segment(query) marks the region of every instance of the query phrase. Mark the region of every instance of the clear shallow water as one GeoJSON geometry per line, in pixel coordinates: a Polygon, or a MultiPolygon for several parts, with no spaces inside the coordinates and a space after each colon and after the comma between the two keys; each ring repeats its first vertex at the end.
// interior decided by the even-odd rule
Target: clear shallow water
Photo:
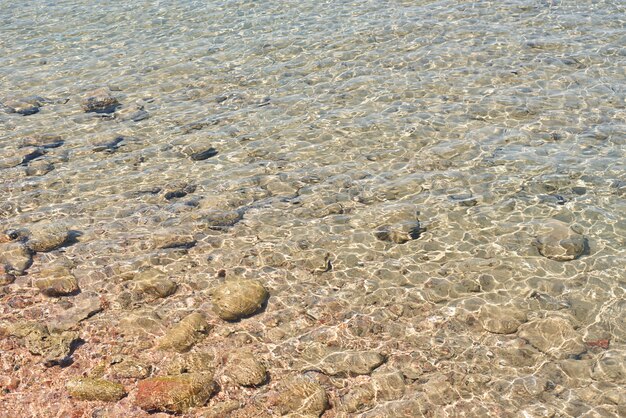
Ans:
{"type": "MultiPolygon", "coordinates": [[[[87,294],[106,298],[107,309],[79,324],[84,344],[74,352],[74,364],[59,371],[62,381],[92,367],[93,360],[119,354],[154,363],[156,376],[166,368],[153,357],[152,343],[175,322],[194,310],[205,311],[216,328],[193,350],[227,352],[235,347],[249,348],[267,363],[272,381],[254,390],[227,387],[209,405],[228,397],[259,406],[286,376],[302,373],[324,385],[333,406],[323,416],[618,416],[625,413],[624,376],[626,305],[624,301],[625,225],[625,7],[620,1],[389,2],[188,2],[94,4],[90,2],[0,3],[0,100],[36,95],[55,100],[30,117],[0,113],[0,224],[4,230],[45,220],[68,222],[80,235],[72,246],[36,256],[32,268],[4,291],[3,320],[55,318],[87,294]],[[529,342],[522,331],[501,335],[485,331],[479,312],[484,304],[513,306],[526,314],[526,324],[562,317],[587,349],[576,355],[556,353],[529,342]],[[210,292],[221,280],[220,269],[229,277],[259,278],[272,294],[264,312],[236,324],[226,324],[211,313],[210,292]],[[573,226],[587,238],[588,250],[577,260],[560,262],[541,257],[533,243],[539,227],[553,218],[573,226]],[[61,299],[42,297],[28,285],[44,265],[69,258],[83,293],[61,299]],[[371,376],[339,377],[317,372],[327,351],[377,351],[387,359],[371,376]],[[151,117],[137,122],[82,113],[79,100],[86,91],[107,85],[125,108],[142,105],[151,117]],[[131,300],[127,278],[147,268],[158,268],[179,285],[177,293],[159,301],[131,300]],[[392,394],[380,392],[357,408],[348,407],[358,388],[393,372],[403,377],[392,394]],[[377,239],[375,232],[383,226],[416,219],[421,227],[420,237],[401,244],[377,239]],[[23,147],[43,133],[64,142],[28,164],[18,164],[37,147],[23,147]],[[147,334],[126,329],[123,320],[140,315],[158,317],[147,334]],[[173,236],[190,237],[198,241],[191,249],[158,249],[159,241],[173,236]],[[220,154],[203,161],[191,160],[189,154],[214,146],[220,154]],[[16,311],[8,302],[19,294],[31,304],[16,311]],[[126,137],[115,150],[101,148],[118,136],[126,137]],[[166,193],[187,188],[187,196],[165,199],[166,193]],[[608,348],[592,346],[597,340],[609,340],[608,348]]],[[[70,402],[61,385],[43,388],[24,382],[1,401],[25,414],[54,394],[65,409],[142,415],[132,402],[134,379],[124,381],[132,395],[113,405],[70,402]]],[[[3,347],[10,367],[33,360],[3,347]]],[[[31,374],[44,377],[52,370],[33,365],[31,374]]]]}

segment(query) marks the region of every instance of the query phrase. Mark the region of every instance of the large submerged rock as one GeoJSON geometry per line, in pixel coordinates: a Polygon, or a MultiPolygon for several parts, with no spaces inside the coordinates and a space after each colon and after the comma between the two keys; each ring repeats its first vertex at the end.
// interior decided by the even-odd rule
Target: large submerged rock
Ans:
{"type": "Polygon", "coordinates": [[[586,349],[581,336],[575,331],[570,322],[563,318],[557,317],[549,317],[551,318],[538,319],[520,326],[518,334],[520,338],[526,339],[532,346],[544,353],[554,356],[555,358],[562,359],[583,353],[586,349]]]}
{"type": "Polygon", "coordinates": [[[213,291],[212,296],[213,308],[219,317],[228,321],[235,321],[241,318],[249,316],[259,311],[270,295],[265,288],[259,281],[255,280],[241,279],[243,280],[236,280],[228,281],[220,285],[213,291]]]}
{"type": "Polygon", "coordinates": [[[511,334],[516,332],[520,325],[526,321],[526,313],[522,310],[518,308],[510,306],[501,306],[486,304],[481,307],[478,316],[480,323],[485,330],[497,334],[511,334]]]}
{"type": "Polygon", "coordinates": [[[537,247],[541,255],[553,260],[560,261],[568,261],[576,259],[584,252],[586,242],[584,236],[570,228],[566,223],[556,220],[550,220],[542,225],[534,243],[537,247]]]}
{"type": "Polygon", "coordinates": [[[67,242],[70,238],[70,231],[67,225],[63,222],[49,222],[43,221],[34,224],[28,227],[9,231],[9,235],[14,239],[24,242],[28,248],[35,252],[47,252],[58,248],[67,242]]]}
{"type": "Polygon", "coordinates": [[[45,366],[52,366],[60,363],[70,355],[73,343],[78,340],[78,333],[69,331],[63,332],[50,332],[47,327],[40,323],[36,322],[19,322],[10,327],[9,334],[20,339],[31,354],[43,356],[45,366]]]}
{"type": "Polygon", "coordinates": [[[225,373],[230,377],[238,384],[244,386],[258,386],[263,384],[267,378],[267,371],[264,365],[250,352],[239,351],[234,353],[229,356],[225,373]]]}

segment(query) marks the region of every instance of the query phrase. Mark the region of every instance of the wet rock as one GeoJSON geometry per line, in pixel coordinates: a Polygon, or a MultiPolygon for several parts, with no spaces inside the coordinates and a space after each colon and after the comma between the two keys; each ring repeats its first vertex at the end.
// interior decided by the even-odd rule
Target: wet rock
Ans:
{"type": "Polygon", "coordinates": [[[189,408],[203,406],[217,389],[211,373],[189,373],[176,376],[168,376],[145,379],[139,382],[135,402],[137,406],[147,411],[158,411],[180,413],[186,412],[189,408]]]}
{"type": "Polygon", "coordinates": [[[186,183],[181,181],[172,183],[166,185],[162,190],[163,197],[167,200],[171,200],[176,198],[180,198],[185,196],[188,194],[193,193],[196,189],[196,185],[186,183]]]}
{"type": "Polygon", "coordinates": [[[48,161],[42,160],[38,160],[28,165],[25,171],[27,176],[41,176],[46,174],[54,169],[54,165],[48,161]]]}
{"type": "Polygon", "coordinates": [[[220,285],[213,291],[212,296],[213,309],[217,314],[221,318],[228,321],[234,321],[251,315],[259,311],[270,295],[265,288],[259,281],[245,279],[228,281],[220,285]]]}
{"type": "Polygon", "coordinates": [[[123,398],[127,394],[124,388],[121,384],[102,379],[82,377],[69,380],[65,385],[68,392],[73,398],[90,401],[94,401],[115,402],[123,398]]]}
{"type": "Polygon", "coordinates": [[[201,161],[215,156],[219,153],[218,152],[215,148],[211,147],[204,150],[194,152],[189,155],[192,160],[197,161],[201,161]]]}
{"type": "Polygon", "coordinates": [[[553,260],[560,261],[567,261],[575,259],[582,255],[585,249],[585,240],[584,236],[576,232],[563,222],[555,220],[550,220],[541,226],[541,230],[534,243],[537,247],[541,255],[553,260]]]}
{"type": "Polygon", "coordinates": [[[193,236],[186,231],[177,229],[161,231],[156,232],[151,238],[152,240],[152,248],[157,249],[182,248],[190,248],[196,245],[196,241],[193,236]]]}
{"type": "Polygon", "coordinates": [[[141,105],[134,104],[129,106],[125,106],[121,109],[115,112],[115,118],[124,121],[129,121],[138,122],[149,118],[150,116],[148,112],[143,109],[145,108],[141,105]]]}
{"type": "Polygon", "coordinates": [[[209,332],[211,327],[202,314],[196,312],[187,316],[169,330],[163,338],[158,343],[159,349],[180,352],[186,352],[209,332]]]}
{"type": "Polygon", "coordinates": [[[15,279],[15,276],[7,272],[7,268],[2,264],[0,264],[0,286],[2,286],[13,283],[15,279]]]}
{"type": "Polygon", "coordinates": [[[341,402],[341,409],[347,412],[352,413],[356,412],[363,408],[372,406],[374,403],[376,395],[373,385],[368,383],[352,388],[349,393],[344,396],[341,402]]]}
{"type": "Polygon", "coordinates": [[[50,149],[60,147],[64,142],[59,136],[47,134],[43,134],[39,135],[33,135],[23,138],[18,141],[18,145],[20,148],[29,147],[37,147],[46,149],[50,149]]]}
{"type": "Polygon", "coordinates": [[[593,367],[592,376],[595,380],[602,381],[608,381],[619,384],[626,384],[626,355],[622,352],[618,350],[609,350],[604,353],[598,358],[593,367]]]}
{"type": "Polygon", "coordinates": [[[339,376],[343,376],[366,375],[371,373],[377,367],[384,363],[385,359],[381,354],[373,351],[365,351],[361,352],[338,352],[332,353],[323,358],[319,365],[320,368],[325,374],[339,376]]]}
{"type": "Polygon", "coordinates": [[[50,332],[43,324],[35,322],[21,322],[12,326],[9,331],[10,335],[20,338],[31,354],[38,355],[44,357],[44,364],[49,367],[60,363],[66,359],[71,353],[72,344],[78,340],[78,333],[69,331],[65,332],[50,332]]]}
{"type": "Polygon", "coordinates": [[[59,222],[39,222],[27,228],[22,228],[10,231],[8,232],[17,239],[25,242],[25,245],[33,251],[38,252],[46,252],[51,251],[65,244],[70,238],[70,231],[66,224],[59,222]]]}
{"type": "Polygon", "coordinates": [[[382,241],[387,241],[402,244],[420,237],[420,223],[417,221],[403,221],[388,225],[383,225],[378,228],[375,233],[376,238],[382,241]]]}
{"type": "Polygon", "coordinates": [[[435,373],[423,386],[423,392],[432,405],[445,405],[453,403],[459,396],[446,376],[440,373],[435,373]]]}
{"type": "Polygon", "coordinates": [[[218,362],[215,354],[208,352],[191,352],[175,357],[168,365],[166,371],[168,375],[176,375],[186,373],[209,372],[213,373],[215,371],[218,362]]]}
{"type": "Polygon", "coordinates": [[[119,325],[120,329],[126,334],[147,337],[162,332],[163,327],[162,319],[157,313],[149,311],[131,313],[125,316],[120,320],[119,325]]]}
{"type": "Polygon", "coordinates": [[[27,166],[31,162],[45,155],[46,154],[46,150],[39,148],[35,148],[35,149],[23,156],[21,161],[19,165],[23,166],[27,166]]]}
{"type": "Polygon", "coordinates": [[[518,336],[528,341],[534,347],[544,353],[549,354],[559,359],[563,359],[569,356],[577,355],[585,351],[586,349],[581,337],[567,320],[559,317],[550,317],[552,318],[538,319],[520,326],[518,336]]]}
{"type": "Polygon", "coordinates": [[[257,359],[255,355],[249,352],[240,351],[230,355],[226,366],[225,374],[234,380],[238,384],[244,386],[258,386],[264,384],[267,378],[267,371],[264,365],[257,359]]]}
{"type": "Polygon", "coordinates": [[[277,408],[278,412],[283,415],[292,414],[295,416],[319,416],[329,407],[328,398],[326,392],[322,386],[316,382],[307,379],[303,377],[295,377],[282,382],[278,390],[279,392],[273,403],[277,408]]]}
{"type": "Polygon", "coordinates": [[[48,322],[48,328],[52,331],[64,331],[75,327],[82,321],[94,315],[102,310],[101,300],[98,294],[94,293],[89,294],[82,294],[73,299],[73,306],[65,311],[57,317],[52,319],[48,322]]]}
{"type": "Polygon", "coordinates": [[[147,299],[155,299],[168,297],[176,292],[178,286],[175,282],[168,278],[162,273],[158,273],[151,277],[147,277],[143,279],[134,281],[134,291],[139,293],[147,299]]]}
{"type": "Polygon", "coordinates": [[[486,304],[481,307],[478,316],[480,323],[485,330],[497,334],[510,334],[515,333],[520,325],[526,321],[526,314],[523,310],[510,306],[501,306],[486,304]]]}
{"type": "Polygon", "coordinates": [[[6,273],[14,275],[23,275],[32,263],[32,250],[22,243],[20,242],[7,242],[5,243],[0,243],[0,262],[4,267],[6,273]]]}
{"type": "Polygon", "coordinates": [[[40,278],[33,279],[33,286],[38,288],[42,293],[48,296],[64,296],[76,294],[79,290],[78,282],[75,276],[71,273],[70,266],[64,263],[57,263],[52,265],[42,268],[39,274],[40,278]]]}
{"type": "Polygon", "coordinates": [[[130,359],[123,358],[114,362],[111,367],[111,371],[112,375],[118,378],[143,379],[149,377],[152,371],[152,366],[148,364],[130,359]]]}
{"type": "Polygon", "coordinates": [[[372,375],[372,382],[376,395],[376,399],[387,401],[399,399],[404,395],[405,389],[405,383],[403,374],[397,370],[392,372],[377,372],[372,375]]]}
{"type": "Polygon", "coordinates": [[[216,418],[231,417],[229,414],[241,408],[242,404],[238,401],[234,400],[227,401],[219,402],[209,407],[209,410],[205,412],[201,415],[201,418],[216,418]]]}
{"type": "Polygon", "coordinates": [[[42,105],[42,103],[34,98],[23,98],[21,99],[16,99],[4,101],[3,104],[6,108],[9,113],[16,113],[25,116],[35,114],[39,112],[42,105]]]}
{"type": "Polygon", "coordinates": [[[106,113],[112,113],[120,104],[107,88],[100,88],[86,93],[81,103],[81,107],[85,112],[106,113]]]}
{"type": "Polygon", "coordinates": [[[123,136],[118,136],[113,139],[102,143],[96,144],[93,149],[94,152],[106,152],[110,153],[114,152],[119,148],[120,144],[127,139],[123,136]]]}

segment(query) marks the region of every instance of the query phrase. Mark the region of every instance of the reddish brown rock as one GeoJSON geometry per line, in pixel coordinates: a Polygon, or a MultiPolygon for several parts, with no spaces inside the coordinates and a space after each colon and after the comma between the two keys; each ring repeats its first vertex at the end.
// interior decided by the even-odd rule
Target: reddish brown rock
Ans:
{"type": "Polygon", "coordinates": [[[216,390],[216,385],[213,380],[213,375],[210,373],[189,373],[175,376],[167,376],[151,378],[143,380],[138,383],[138,389],[135,401],[136,405],[147,411],[158,411],[180,413],[186,412],[189,408],[203,406],[216,390]]]}

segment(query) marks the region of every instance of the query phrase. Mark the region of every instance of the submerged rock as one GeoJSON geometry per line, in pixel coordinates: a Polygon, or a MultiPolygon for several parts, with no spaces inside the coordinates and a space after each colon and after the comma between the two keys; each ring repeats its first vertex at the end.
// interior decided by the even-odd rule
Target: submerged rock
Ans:
{"type": "Polygon", "coordinates": [[[32,250],[22,243],[20,242],[7,242],[5,243],[0,243],[0,262],[4,267],[6,273],[14,275],[23,275],[27,269],[32,265],[32,250]]]}
{"type": "Polygon", "coordinates": [[[500,306],[487,304],[482,306],[479,312],[478,317],[481,324],[484,329],[490,332],[498,334],[510,334],[515,333],[520,325],[526,321],[526,313],[520,309],[510,306],[500,306]]]}
{"type": "Polygon", "coordinates": [[[146,411],[158,411],[180,413],[186,412],[189,408],[203,406],[217,389],[211,373],[189,373],[176,376],[168,376],[151,378],[143,380],[139,382],[135,401],[136,405],[146,411]]]}
{"type": "Polygon", "coordinates": [[[541,228],[541,230],[534,243],[537,247],[541,255],[553,260],[560,261],[569,261],[577,258],[582,255],[585,249],[585,240],[584,236],[574,231],[566,223],[556,220],[548,220],[541,228]]]}
{"type": "Polygon", "coordinates": [[[228,281],[220,285],[213,291],[212,296],[213,309],[217,314],[221,318],[228,321],[235,321],[241,318],[249,316],[259,311],[270,295],[260,281],[245,279],[228,281]]]}
{"type": "Polygon", "coordinates": [[[186,373],[209,372],[213,373],[215,371],[218,362],[216,357],[213,353],[207,352],[191,352],[175,357],[168,365],[166,371],[168,375],[176,375],[186,373]]]}
{"type": "Polygon", "coordinates": [[[393,224],[380,226],[375,233],[376,238],[382,241],[387,241],[402,244],[415,239],[419,238],[421,230],[419,221],[402,221],[393,224]]]}
{"type": "Polygon", "coordinates": [[[70,355],[71,351],[72,345],[78,338],[77,332],[50,332],[43,324],[36,322],[20,322],[10,327],[9,334],[20,339],[31,354],[43,356],[45,366],[52,366],[60,363],[70,355]]]}
{"type": "Polygon", "coordinates": [[[15,239],[23,241],[28,248],[36,252],[46,252],[51,251],[65,244],[70,239],[70,232],[68,227],[62,222],[47,222],[43,221],[35,224],[27,228],[22,228],[10,231],[9,234],[15,239]]]}
{"type": "Polygon", "coordinates": [[[66,388],[68,392],[73,398],[90,401],[97,401],[114,402],[120,400],[127,394],[124,388],[121,384],[102,379],[81,377],[69,380],[66,384],[66,388]]]}
{"type": "Polygon", "coordinates": [[[366,375],[371,373],[377,367],[384,363],[385,359],[381,354],[373,351],[364,351],[362,352],[338,352],[332,353],[323,358],[319,366],[325,374],[341,376],[350,375],[350,376],[359,375],[366,375]]]}
{"type": "Polygon", "coordinates": [[[7,100],[2,103],[6,109],[10,113],[16,113],[21,115],[26,116],[38,113],[40,111],[40,107],[46,102],[46,99],[36,96],[33,96],[24,98],[7,100]]]}
{"type": "Polygon", "coordinates": [[[552,317],[550,318],[540,319],[521,325],[519,328],[518,336],[528,341],[534,347],[544,353],[549,354],[559,359],[563,359],[569,356],[577,355],[584,352],[586,349],[581,337],[567,320],[559,317],[552,317]]]}
{"type": "Polygon", "coordinates": [[[55,330],[62,331],[68,330],[77,326],[82,321],[103,310],[99,295],[94,292],[90,294],[81,294],[72,300],[74,306],[66,310],[58,316],[48,321],[48,327],[51,331],[55,330]]]}
{"type": "Polygon", "coordinates": [[[86,112],[105,113],[112,113],[120,104],[116,98],[112,96],[108,88],[100,88],[89,92],[85,95],[81,104],[82,109],[86,112]]]}
{"type": "Polygon", "coordinates": [[[42,268],[39,274],[42,278],[37,278],[33,280],[33,286],[38,288],[42,293],[48,296],[65,296],[74,294],[80,291],[76,277],[71,273],[70,266],[64,263],[57,263],[43,268],[42,268]]]}
{"type": "Polygon", "coordinates": [[[117,360],[111,367],[111,371],[114,376],[118,378],[144,379],[150,376],[152,370],[152,366],[148,364],[141,362],[136,361],[132,359],[121,359],[121,361],[117,360]]]}
{"type": "Polygon", "coordinates": [[[7,272],[7,268],[2,264],[0,264],[0,286],[2,286],[13,283],[15,279],[15,277],[11,274],[7,272]]]}
{"type": "Polygon", "coordinates": [[[296,416],[315,416],[319,417],[329,406],[328,397],[323,387],[316,382],[307,379],[303,377],[296,377],[283,382],[278,389],[279,393],[273,401],[281,415],[293,414],[296,416]]]}
{"type": "Polygon", "coordinates": [[[267,371],[264,365],[250,352],[239,351],[230,355],[227,362],[225,374],[234,380],[238,384],[244,386],[258,386],[264,384],[267,378],[267,371]]]}
{"type": "Polygon", "coordinates": [[[169,330],[163,338],[158,342],[158,347],[163,350],[170,350],[178,352],[184,352],[188,350],[208,333],[211,327],[202,314],[196,312],[187,316],[169,330]]]}

